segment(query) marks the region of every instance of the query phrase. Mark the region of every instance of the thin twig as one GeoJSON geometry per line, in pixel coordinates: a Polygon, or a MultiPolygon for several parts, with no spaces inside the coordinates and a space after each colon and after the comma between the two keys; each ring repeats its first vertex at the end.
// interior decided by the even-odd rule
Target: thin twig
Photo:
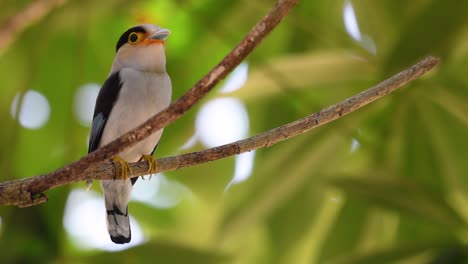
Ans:
{"type": "MultiPolygon", "coordinates": [[[[190,153],[174,157],[163,158],[158,160],[158,172],[169,171],[208,162],[260,148],[272,146],[277,143],[306,132],[319,126],[328,123],[344,116],[390,93],[409,82],[416,79],[433,68],[439,63],[438,59],[430,56],[388,79],[360,93],[304,118],[249,138],[221,146],[198,152],[190,153]]],[[[115,166],[109,162],[104,162],[88,168],[82,174],[59,181],[50,181],[50,174],[14,181],[0,183],[0,204],[9,205],[29,206],[48,200],[42,193],[31,202],[29,190],[35,185],[40,184],[47,187],[43,191],[73,182],[82,181],[89,179],[113,179],[114,175],[118,175],[119,166],[115,166]]],[[[146,174],[148,167],[147,162],[130,163],[133,173],[132,178],[146,174]]]]}
{"type": "Polygon", "coordinates": [[[281,21],[297,3],[300,0],[278,0],[276,4],[269,12],[225,58],[186,93],[174,103],[164,110],[154,116],[141,125],[105,146],[70,164],[51,173],[23,180],[16,181],[18,185],[13,186],[7,183],[0,184],[0,204],[9,205],[29,206],[44,202],[48,199],[41,193],[56,186],[62,185],[67,182],[74,182],[82,180],[82,175],[85,170],[113,156],[134,145],[148,136],[173,122],[185,113],[221,80],[225,77],[246,58],[281,21]]]}
{"type": "MultiPolygon", "coordinates": [[[[378,84],[360,93],[346,99],[336,104],[330,106],[306,117],[246,139],[241,140],[231,143],[197,152],[190,153],[177,156],[158,159],[158,167],[157,172],[171,171],[204,163],[228,157],[261,148],[269,147],[280,142],[309,131],[312,129],[340,118],[390,93],[403,86],[407,83],[418,78],[435,67],[439,63],[438,59],[431,56],[428,56],[416,64],[378,84]]],[[[106,162],[90,168],[81,175],[80,181],[88,179],[111,179],[120,172],[115,170],[121,167],[115,166],[110,162],[106,162]]],[[[147,174],[149,164],[145,161],[130,164],[133,174],[131,177],[135,177],[147,174]]]]}
{"type": "Polygon", "coordinates": [[[38,21],[45,17],[51,10],[64,4],[67,0],[38,0],[31,3],[23,9],[8,19],[0,28],[0,55],[10,46],[19,34],[38,21]]]}

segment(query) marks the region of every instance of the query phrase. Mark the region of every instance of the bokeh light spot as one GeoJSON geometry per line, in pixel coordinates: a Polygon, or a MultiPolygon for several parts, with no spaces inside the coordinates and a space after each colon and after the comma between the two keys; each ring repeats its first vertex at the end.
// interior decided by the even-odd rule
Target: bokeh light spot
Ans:
{"type": "Polygon", "coordinates": [[[353,153],[360,148],[360,143],[356,138],[352,138],[351,147],[350,152],[353,153]]]}
{"type": "Polygon", "coordinates": [[[223,85],[220,89],[219,92],[224,93],[230,93],[235,91],[239,89],[246,83],[248,76],[248,63],[244,62],[237,66],[234,70],[228,77],[223,85]]]}
{"type": "Polygon", "coordinates": [[[213,147],[232,142],[244,138],[248,135],[249,127],[249,118],[244,105],[239,99],[233,98],[219,98],[211,101],[202,106],[197,116],[195,124],[197,132],[203,144],[208,147],[213,147]]]}
{"type": "Polygon", "coordinates": [[[373,54],[377,54],[377,48],[375,43],[373,39],[369,36],[361,33],[356,15],[354,8],[350,0],[346,0],[344,5],[343,12],[343,17],[345,28],[349,35],[362,47],[368,51],[373,54]]]}
{"type": "Polygon", "coordinates": [[[162,173],[159,173],[149,179],[148,175],[145,180],[139,180],[134,184],[132,195],[132,199],[141,202],[143,202],[153,207],[158,208],[170,208],[174,207],[180,203],[184,198],[191,196],[191,191],[187,187],[180,183],[174,180],[167,179],[162,173]]]}
{"type": "Polygon", "coordinates": [[[80,123],[85,126],[90,126],[92,122],[94,110],[95,102],[99,92],[100,88],[100,84],[89,83],[91,84],[86,84],[78,88],[78,89],[75,95],[74,102],[74,108],[75,114],[80,123]]]}
{"type": "Polygon", "coordinates": [[[22,126],[29,129],[36,129],[40,128],[46,124],[49,119],[51,109],[48,101],[46,97],[42,94],[34,90],[29,90],[24,93],[21,99],[21,107],[18,109],[19,100],[21,95],[19,92],[14,98],[11,105],[10,111],[13,118],[18,120],[21,125],[22,126]]]}
{"type": "Polygon", "coordinates": [[[233,184],[241,183],[249,178],[252,172],[254,163],[255,151],[251,151],[251,152],[242,153],[242,154],[236,156],[235,171],[233,179],[229,182],[230,183],[226,186],[225,191],[233,184]]]}
{"type": "Polygon", "coordinates": [[[351,37],[357,41],[361,41],[362,37],[361,38],[361,34],[357,20],[354,9],[351,2],[346,0],[344,8],[343,13],[344,22],[346,30],[351,37]]]}
{"type": "Polygon", "coordinates": [[[105,217],[106,217],[103,197],[95,192],[91,191],[77,190],[73,190],[70,194],[67,201],[63,221],[64,227],[77,246],[82,249],[99,249],[109,251],[117,251],[126,249],[140,244],[144,242],[142,230],[136,220],[130,216],[130,221],[132,236],[132,241],[128,244],[118,245],[113,243],[110,239],[107,230],[105,217]]]}

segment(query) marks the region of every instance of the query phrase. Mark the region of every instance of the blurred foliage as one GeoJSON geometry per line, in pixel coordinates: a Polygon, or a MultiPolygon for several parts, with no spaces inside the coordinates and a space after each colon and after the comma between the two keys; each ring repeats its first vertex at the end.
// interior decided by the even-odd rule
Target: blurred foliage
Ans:
{"type": "MultiPolygon", "coordinates": [[[[96,250],[81,250],[70,238],[62,224],[66,201],[71,189],[84,189],[84,184],[73,184],[48,192],[49,200],[46,204],[24,209],[0,207],[0,258],[3,263],[94,263],[99,261],[132,263],[153,262],[162,263],[467,263],[468,219],[468,53],[468,1],[412,0],[352,1],[364,42],[354,41],[346,31],[343,20],[344,0],[323,0],[319,1],[302,1],[248,59],[249,77],[244,87],[232,94],[245,102],[249,115],[251,136],[307,115],[369,87],[429,54],[442,57],[442,63],[436,71],[369,106],[335,122],[270,148],[256,151],[254,169],[249,179],[224,191],[233,174],[234,162],[231,158],[166,174],[170,179],[188,187],[195,198],[171,208],[155,208],[140,202],[131,202],[130,211],[143,228],[147,241],[142,245],[115,253],[96,250]],[[375,54],[365,47],[371,42],[375,45],[375,54]],[[351,151],[352,141],[359,142],[358,148],[351,151]]],[[[70,0],[18,35],[12,45],[0,55],[0,76],[2,83],[0,94],[0,180],[8,180],[50,172],[85,155],[89,128],[78,121],[73,110],[75,94],[79,86],[89,83],[103,83],[113,61],[115,41],[125,29],[143,20],[172,29],[172,33],[167,45],[168,69],[173,81],[174,99],[180,96],[218,62],[274,4],[273,0],[252,1],[182,0],[172,1],[70,0]],[[24,129],[10,114],[14,96],[29,89],[39,91],[48,99],[51,109],[50,118],[41,129],[24,129]]],[[[194,122],[199,105],[166,129],[156,155],[162,157],[181,153],[180,148],[194,132],[194,122]]],[[[0,27],[8,26],[5,22],[35,0],[0,0],[0,27]]],[[[222,96],[214,91],[203,102],[222,96]]],[[[200,143],[189,151],[204,149],[200,143]]]]}

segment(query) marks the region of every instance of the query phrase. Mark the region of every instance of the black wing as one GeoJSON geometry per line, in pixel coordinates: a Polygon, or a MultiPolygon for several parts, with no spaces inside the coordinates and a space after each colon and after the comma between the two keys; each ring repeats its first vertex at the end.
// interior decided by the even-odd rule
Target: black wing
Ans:
{"type": "Polygon", "coordinates": [[[94,151],[98,148],[104,128],[114,105],[117,100],[122,85],[120,77],[119,72],[114,72],[116,73],[111,74],[105,82],[99,92],[96,102],[91,132],[89,140],[88,154],[94,151]]]}

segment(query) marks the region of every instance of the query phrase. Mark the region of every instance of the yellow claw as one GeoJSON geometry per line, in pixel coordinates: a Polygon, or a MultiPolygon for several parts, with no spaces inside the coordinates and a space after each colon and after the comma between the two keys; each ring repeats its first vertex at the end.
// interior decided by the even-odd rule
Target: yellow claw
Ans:
{"type": "Polygon", "coordinates": [[[88,179],[90,180],[86,180],[86,189],[88,192],[91,187],[93,182],[93,180],[88,179]]]}
{"type": "Polygon", "coordinates": [[[113,158],[112,156],[112,162],[113,160],[114,164],[119,164],[121,168],[121,173],[120,177],[117,177],[117,175],[115,175],[114,179],[121,179],[125,180],[129,178],[129,174],[130,176],[134,173],[133,172],[131,168],[127,162],[118,156],[114,156],[113,158]]]}
{"type": "MultiPolygon", "coordinates": [[[[158,167],[157,161],[155,157],[151,155],[143,155],[141,159],[147,161],[148,163],[149,168],[147,172],[148,173],[150,174],[150,180],[153,173],[154,175],[157,171],[157,167],[158,167]]],[[[141,177],[144,179],[144,176],[141,177]]]]}

